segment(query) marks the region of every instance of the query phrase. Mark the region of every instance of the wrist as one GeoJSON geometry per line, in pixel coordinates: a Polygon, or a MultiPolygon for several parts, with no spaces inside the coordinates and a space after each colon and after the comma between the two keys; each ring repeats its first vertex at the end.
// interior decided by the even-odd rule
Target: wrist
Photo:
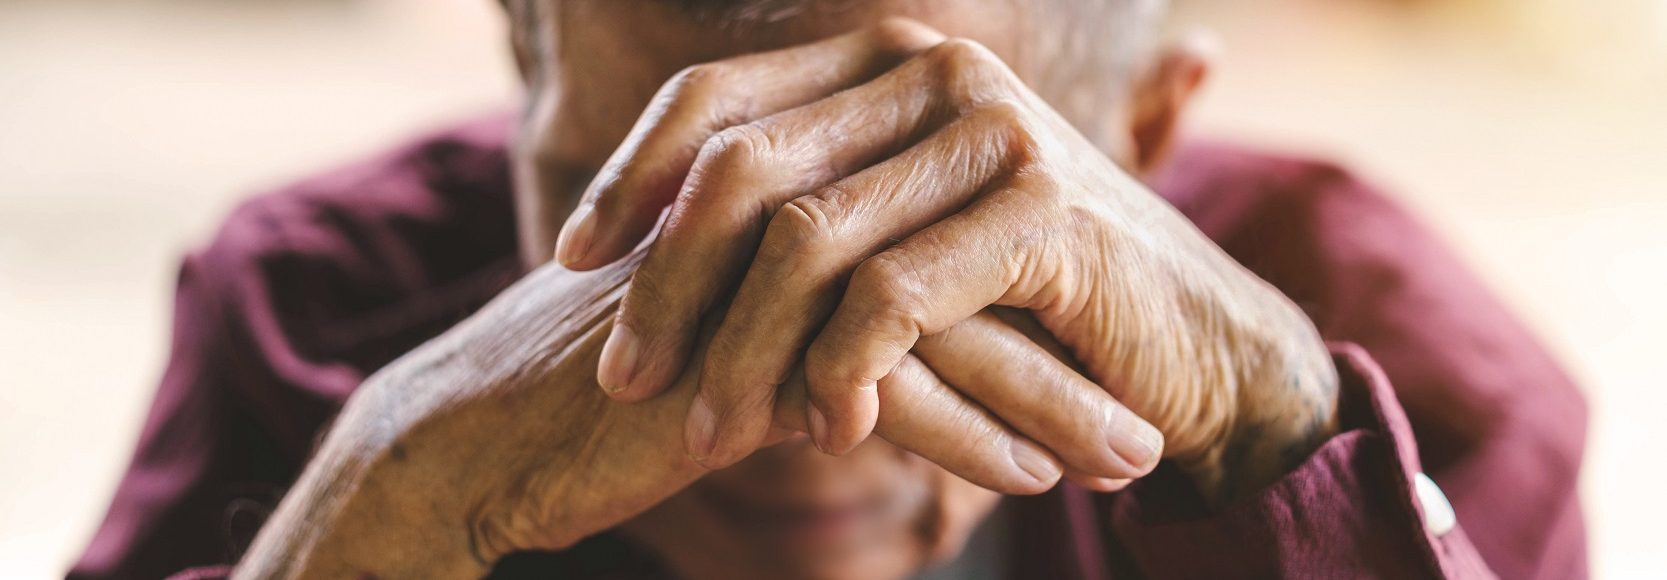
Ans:
{"type": "Polygon", "coordinates": [[[471,550],[467,526],[462,526],[462,513],[445,495],[432,493],[437,486],[403,476],[399,446],[370,444],[378,439],[361,436],[351,421],[332,431],[320,451],[262,529],[234,571],[233,578],[398,577],[466,578],[483,576],[490,565],[471,550]]]}
{"type": "Polygon", "coordinates": [[[1221,505],[1265,489],[1307,460],[1312,453],[1338,432],[1337,405],[1337,372],[1322,340],[1305,317],[1296,326],[1277,338],[1262,343],[1268,346],[1253,349],[1238,364],[1240,380],[1234,399],[1234,410],[1212,444],[1192,462],[1182,464],[1212,504],[1221,505]]]}

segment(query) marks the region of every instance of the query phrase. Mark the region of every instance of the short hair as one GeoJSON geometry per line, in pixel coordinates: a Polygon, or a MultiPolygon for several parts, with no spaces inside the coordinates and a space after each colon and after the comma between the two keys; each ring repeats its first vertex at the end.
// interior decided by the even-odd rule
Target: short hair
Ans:
{"type": "MultiPolygon", "coordinates": [[[[1167,12],[1168,0],[1038,0],[1028,9],[1037,17],[1024,19],[1033,26],[1046,26],[1048,39],[1058,50],[1047,55],[1047,62],[1034,65],[1031,87],[1048,99],[1082,129],[1087,113],[1125,98],[1131,82],[1151,59],[1167,12]]],[[[811,10],[833,14],[868,0],[637,0],[668,5],[697,22],[743,35],[748,28],[796,18],[811,10]]],[[[517,27],[531,27],[545,15],[542,5],[562,0],[502,0],[518,17],[517,27]]],[[[523,62],[524,73],[536,74],[535,63],[523,62]]],[[[541,33],[535,30],[516,30],[530,37],[541,33]]],[[[535,50],[534,60],[549,57],[540,50],[535,50]]]]}
{"type": "MultiPolygon", "coordinates": [[[[1058,27],[1056,37],[1062,52],[1053,56],[1061,60],[1056,73],[1037,80],[1042,84],[1060,86],[1083,84],[1085,80],[1112,81],[1112,87],[1127,82],[1149,58],[1155,46],[1167,8],[1167,0],[1048,0],[1037,3],[1032,10],[1043,16],[1035,21],[1058,27]]],[[[693,19],[724,28],[737,29],[791,19],[810,11],[837,12],[863,0],[657,0],[675,5],[693,19]]],[[[1036,87],[1045,90],[1057,87],[1036,87]]]]}
{"type": "MultiPolygon", "coordinates": [[[[1039,0],[1028,7],[1034,17],[1025,19],[1031,26],[1045,26],[1048,39],[1057,49],[1047,54],[1047,62],[1031,63],[1030,85],[1095,142],[1103,141],[1105,128],[1094,121],[1109,105],[1126,102],[1133,82],[1153,57],[1168,9],[1168,0],[1039,0]]],[[[692,19],[710,26],[741,32],[752,26],[765,25],[802,16],[808,11],[834,13],[866,0],[655,0],[672,4],[692,19]]]]}

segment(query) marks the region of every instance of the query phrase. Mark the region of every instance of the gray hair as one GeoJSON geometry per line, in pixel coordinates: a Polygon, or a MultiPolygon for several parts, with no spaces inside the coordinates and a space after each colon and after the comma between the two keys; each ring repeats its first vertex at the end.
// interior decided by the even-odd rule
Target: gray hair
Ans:
{"type": "MultiPolygon", "coordinates": [[[[1141,75],[1155,52],[1169,4],[1168,0],[1034,0],[1020,26],[1042,27],[1051,49],[1028,55],[1031,74],[1027,81],[1073,123],[1095,138],[1095,117],[1109,105],[1125,100],[1132,80],[1141,75]]],[[[836,14],[868,0],[640,0],[658,2],[672,7],[703,24],[743,35],[749,29],[814,14],[836,14]]],[[[529,39],[551,33],[534,23],[552,17],[544,5],[556,0],[502,0],[519,19],[517,33],[529,39]]],[[[546,43],[527,41],[534,61],[545,58],[546,43]]],[[[524,74],[540,75],[535,62],[521,62],[524,74]]]]}
{"type": "MultiPolygon", "coordinates": [[[[1107,105],[1125,100],[1131,83],[1143,70],[1154,54],[1168,9],[1168,0],[1036,0],[1028,12],[1025,25],[1045,27],[1052,49],[1029,56],[1041,61],[1028,63],[1033,75],[1029,80],[1033,89],[1051,101],[1074,124],[1094,138],[1101,129],[1094,119],[1107,105]]],[[[835,14],[864,0],[661,0],[675,5],[696,21],[742,34],[746,29],[815,14],[835,14]]]]}
{"type": "MultiPolygon", "coordinates": [[[[1080,62],[1086,70],[1112,74],[1125,81],[1150,55],[1156,43],[1167,8],[1167,0],[1052,0],[1051,4],[1038,2],[1039,20],[1059,19],[1059,31],[1060,57],[1080,62]]],[[[827,14],[840,12],[863,0],[662,0],[679,5],[692,18],[726,28],[737,29],[789,20],[811,12],[827,14]]]]}

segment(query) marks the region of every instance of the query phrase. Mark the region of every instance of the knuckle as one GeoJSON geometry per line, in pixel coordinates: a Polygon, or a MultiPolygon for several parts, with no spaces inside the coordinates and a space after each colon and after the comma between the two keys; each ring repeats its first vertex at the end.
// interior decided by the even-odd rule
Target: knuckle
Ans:
{"type": "Polygon", "coordinates": [[[1039,372],[1033,379],[1040,388],[1036,389],[1038,408],[1044,412],[1043,419],[1049,428],[1067,432],[1079,431],[1083,423],[1087,422],[1090,426],[1094,425],[1094,413],[1078,413],[1083,403],[1071,390],[1077,385],[1070,384],[1061,372],[1052,369],[1039,372]],[[1056,412],[1065,409],[1069,412],[1056,412]]]}
{"type": "Polygon", "coordinates": [[[996,420],[985,413],[970,407],[964,407],[957,412],[952,423],[955,428],[954,432],[966,434],[965,444],[970,448],[983,451],[990,454],[992,460],[1000,459],[1001,451],[1007,449],[1014,435],[1006,431],[995,422],[996,420]]]}
{"type": "Polygon", "coordinates": [[[965,67],[982,67],[994,61],[1000,62],[989,49],[977,41],[960,37],[945,40],[931,49],[931,56],[941,63],[952,66],[965,67]]]}
{"type": "Polygon", "coordinates": [[[722,184],[742,179],[764,166],[772,148],[772,140],[764,129],[753,124],[744,124],[727,128],[715,134],[702,144],[683,187],[678,193],[666,231],[681,230],[691,214],[702,214],[707,226],[712,219],[726,220],[748,218],[746,215],[729,215],[723,212],[712,212],[726,207],[738,211],[746,205],[734,195],[718,195],[727,189],[722,184]]]}
{"type": "Polygon", "coordinates": [[[1007,76],[1007,67],[990,49],[976,41],[964,38],[951,38],[929,49],[924,56],[931,68],[934,79],[945,93],[953,99],[965,103],[977,103],[987,101],[1006,91],[996,90],[1005,87],[1004,83],[994,82],[1007,76]]]}
{"type": "Polygon", "coordinates": [[[683,100],[708,96],[721,82],[721,78],[725,75],[723,65],[715,63],[702,63],[685,67],[672,76],[663,86],[661,94],[676,100],[683,100]]]}
{"type": "Polygon", "coordinates": [[[914,322],[916,308],[924,291],[919,279],[920,273],[903,254],[893,251],[885,251],[862,262],[852,274],[849,292],[863,297],[872,305],[876,315],[901,318],[914,322]]]}
{"type": "Polygon", "coordinates": [[[1028,131],[1031,125],[1031,118],[1029,109],[1015,98],[1002,98],[981,104],[975,112],[976,117],[989,124],[1002,128],[1028,131]]]}
{"type": "Polygon", "coordinates": [[[762,161],[773,149],[773,140],[767,131],[755,123],[747,123],[726,128],[714,135],[704,146],[710,150],[713,160],[723,166],[736,169],[745,170],[762,161]]]}
{"type": "Polygon", "coordinates": [[[766,130],[754,123],[747,123],[726,128],[715,134],[705,142],[697,156],[697,161],[693,170],[700,179],[726,178],[749,172],[764,164],[773,149],[773,139],[766,130]]]}
{"type": "Polygon", "coordinates": [[[890,53],[912,54],[929,47],[942,40],[943,35],[929,26],[911,18],[892,16],[884,19],[874,25],[869,32],[872,42],[882,51],[890,53]]]}
{"type": "Polygon", "coordinates": [[[1079,224],[1063,219],[1061,215],[1067,212],[1068,199],[1065,194],[1065,186],[1059,178],[1044,171],[1032,171],[1015,180],[1015,186],[1010,190],[1016,202],[1021,204],[1031,212],[1037,214],[1036,221],[1047,221],[1065,231],[1072,231],[1075,227],[1089,224],[1079,224]]]}
{"type": "Polygon", "coordinates": [[[1015,166],[1023,166],[1035,161],[1038,157],[1042,148],[1032,110],[1016,98],[1000,98],[979,105],[972,115],[982,124],[997,135],[1015,166]]]}
{"type": "Polygon", "coordinates": [[[803,258],[812,255],[819,255],[831,249],[836,240],[835,229],[832,219],[831,204],[814,195],[807,195],[791,200],[777,211],[767,227],[765,248],[776,258],[785,259],[803,258]]]}
{"type": "Polygon", "coordinates": [[[1103,471],[1110,465],[1111,451],[1107,444],[1115,434],[1117,422],[1115,405],[1107,406],[1092,397],[1083,396],[1082,385],[1068,378],[1058,371],[1045,371],[1035,380],[1049,385],[1038,398],[1041,426],[1045,431],[1059,434],[1071,449],[1082,451],[1073,454],[1079,457],[1088,457],[1096,471],[1103,471]]]}
{"type": "Polygon", "coordinates": [[[1088,244],[1092,247],[1105,248],[1108,253],[1118,252],[1120,247],[1127,247],[1132,235],[1128,232],[1118,231],[1115,226],[1108,228],[1105,217],[1079,207],[1073,207],[1061,202],[1063,209],[1053,212],[1053,218],[1065,225],[1060,231],[1049,237],[1036,240],[1036,245],[1043,247],[1055,247],[1069,243],[1088,244]]]}

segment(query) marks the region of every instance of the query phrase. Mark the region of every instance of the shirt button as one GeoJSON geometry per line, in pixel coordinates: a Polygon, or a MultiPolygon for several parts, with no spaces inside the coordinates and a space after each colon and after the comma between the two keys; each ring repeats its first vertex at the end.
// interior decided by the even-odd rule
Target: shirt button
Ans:
{"type": "Polygon", "coordinates": [[[1456,515],[1449,501],[1434,481],[1425,474],[1421,472],[1415,475],[1414,482],[1415,493],[1423,509],[1424,524],[1426,531],[1437,537],[1443,536],[1451,531],[1456,525],[1456,515]]]}

